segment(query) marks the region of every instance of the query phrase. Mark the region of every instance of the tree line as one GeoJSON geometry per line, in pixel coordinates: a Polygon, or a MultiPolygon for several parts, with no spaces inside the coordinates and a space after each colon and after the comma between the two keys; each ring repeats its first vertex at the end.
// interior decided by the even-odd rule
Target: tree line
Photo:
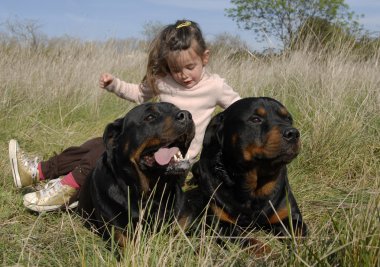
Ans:
{"type": "Polygon", "coordinates": [[[364,15],[359,15],[352,11],[347,3],[343,0],[234,0],[230,0],[233,7],[226,9],[226,15],[236,21],[240,28],[254,31],[257,41],[262,41],[269,37],[278,40],[282,45],[283,50],[303,49],[306,47],[312,49],[331,49],[336,48],[343,43],[349,43],[357,48],[370,49],[379,49],[380,39],[378,33],[374,36],[370,33],[364,30],[362,25],[359,22],[359,18],[364,15]]]}

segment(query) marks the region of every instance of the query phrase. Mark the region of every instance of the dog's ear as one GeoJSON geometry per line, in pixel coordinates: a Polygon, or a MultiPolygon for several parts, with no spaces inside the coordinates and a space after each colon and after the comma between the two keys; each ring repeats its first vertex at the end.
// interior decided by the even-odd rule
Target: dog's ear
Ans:
{"type": "Polygon", "coordinates": [[[120,134],[122,130],[123,122],[123,118],[118,118],[120,119],[117,119],[113,122],[107,125],[104,132],[103,136],[103,140],[106,148],[106,150],[108,150],[114,146],[114,142],[120,134]]]}
{"type": "Polygon", "coordinates": [[[218,123],[219,125],[216,130],[216,138],[218,142],[219,146],[222,146],[224,138],[223,130],[224,122],[224,113],[220,113],[219,119],[218,123]]]}
{"type": "Polygon", "coordinates": [[[201,151],[207,151],[212,153],[216,153],[221,148],[223,141],[223,133],[224,117],[224,113],[222,112],[212,118],[212,119],[208,125],[205,134],[203,144],[203,148],[205,148],[201,151]]]}

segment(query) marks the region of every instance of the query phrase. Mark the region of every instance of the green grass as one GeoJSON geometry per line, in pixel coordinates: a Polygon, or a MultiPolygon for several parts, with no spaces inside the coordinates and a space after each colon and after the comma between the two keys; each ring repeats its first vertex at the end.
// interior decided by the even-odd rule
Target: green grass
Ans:
{"type": "Polygon", "coordinates": [[[256,59],[246,58],[230,60],[227,52],[214,55],[208,68],[222,77],[243,96],[267,96],[276,98],[288,107],[294,117],[296,126],[301,130],[302,146],[301,155],[289,165],[290,183],[310,230],[310,236],[295,245],[288,247],[271,236],[260,232],[252,234],[272,247],[272,253],[262,258],[257,258],[232,243],[227,243],[224,248],[217,246],[215,240],[217,234],[211,230],[202,229],[198,235],[188,236],[171,230],[150,232],[139,230],[118,263],[114,249],[109,250],[101,239],[83,227],[83,221],[75,213],[59,212],[39,215],[28,212],[22,205],[22,193],[13,186],[8,157],[8,140],[15,137],[24,149],[33,154],[47,158],[69,146],[79,144],[95,136],[100,136],[106,124],[123,115],[134,105],[98,88],[97,81],[100,73],[107,71],[129,81],[137,82],[143,77],[146,55],[142,52],[125,49],[121,54],[111,42],[106,45],[84,44],[62,40],[63,44],[32,52],[22,47],[0,47],[0,164],[2,171],[0,178],[0,264],[6,266],[304,266],[379,266],[380,250],[380,82],[379,67],[375,61],[370,59],[361,61],[351,58],[349,50],[329,55],[322,55],[305,51],[295,52],[271,59],[256,59]]]}

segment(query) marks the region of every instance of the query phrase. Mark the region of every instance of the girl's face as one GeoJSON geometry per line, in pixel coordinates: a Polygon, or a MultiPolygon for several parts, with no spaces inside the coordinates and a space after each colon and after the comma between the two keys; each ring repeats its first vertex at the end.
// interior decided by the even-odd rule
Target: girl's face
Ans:
{"type": "Polygon", "coordinates": [[[202,56],[199,56],[192,47],[188,48],[190,49],[172,52],[168,55],[168,60],[167,60],[170,73],[175,81],[179,84],[189,89],[195,86],[201,79],[203,68],[208,62],[209,56],[209,50],[205,51],[202,56]]]}

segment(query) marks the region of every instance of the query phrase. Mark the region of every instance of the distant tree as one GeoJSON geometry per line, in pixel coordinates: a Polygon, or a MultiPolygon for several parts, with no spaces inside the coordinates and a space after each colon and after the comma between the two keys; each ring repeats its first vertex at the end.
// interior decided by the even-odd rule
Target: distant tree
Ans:
{"type": "Polygon", "coordinates": [[[331,23],[338,24],[342,27],[354,28],[358,28],[359,24],[356,20],[357,17],[354,12],[350,11],[349,7],[344,0],[230,0],[235,7],[226,9],[226,15],[236,21],[239,27],[248,30],[253,30],[258,33],[257,38],[260,41],[269,36],[273,37],[281,42],[285,49],[291,44],[296,33],[309,18],[319,18],[331,23]]]}
{"type": "Polygon", "coordinates": [[[355,41],[355,37],[343,28],[330,22],[325,19],[322,19],[318,17],[309,17],[301,27],[297,30],[295,35],[290,46],[293,49],[299,49],[306,48],[316,50],[329,48],[333,48],[338,45],[342,43],[355,41]]]}
{"type": "Polygon", "coordinates": [[[11,19],[7,19],[3,24],[3,25],[12,38],[18,41],[19,43],[23,43],[30,46],[33,49],[37,49],[46,38],[40,31],[41,25],[37,20],[23,20],[16,18],[11,19]]]}

